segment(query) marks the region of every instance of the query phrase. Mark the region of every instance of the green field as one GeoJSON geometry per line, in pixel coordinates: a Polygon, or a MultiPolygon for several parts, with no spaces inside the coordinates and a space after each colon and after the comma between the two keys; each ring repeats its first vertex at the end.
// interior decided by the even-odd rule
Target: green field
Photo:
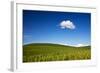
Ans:
{"type": "Polygon", "coordinates": [[[76,60],[84,60],[91,59],[91,46],[77,47],[68,46],[56,44],[44,43],[36,43],[34,44],[28,44],[23,46],[23,61],[24,63],[31,62],[37,62],[52,61],[61,61],[76,60]]]}

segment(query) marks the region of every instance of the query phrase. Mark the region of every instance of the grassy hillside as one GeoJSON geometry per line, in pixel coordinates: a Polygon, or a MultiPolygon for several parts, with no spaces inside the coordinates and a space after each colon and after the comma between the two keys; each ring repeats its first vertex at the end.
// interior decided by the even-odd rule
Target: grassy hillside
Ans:
{"type": "Polygon", "coordinates": [[[91,47],[89,46],[80,47],[76,47],[61,45],[57,44],[43,43],[36,43],[34,44],[28,44],[23,46],[23,62],[35,62],[50,61],[57,61],[72,60],[80,60],[91,59],[91,47]]]}

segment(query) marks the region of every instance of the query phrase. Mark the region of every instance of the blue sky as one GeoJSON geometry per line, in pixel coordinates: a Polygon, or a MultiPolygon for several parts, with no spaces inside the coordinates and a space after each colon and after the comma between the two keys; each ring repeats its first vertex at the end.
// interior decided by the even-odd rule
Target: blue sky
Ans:
{"type": "Polygon", "coordinates": [[[90,45],[91,41],[91,14],[89,13],[83,13],[67,12],[63,12],[47,11],[43,11],[27,10],[23,10],[23,44],[34,43],[58,43],[74,45],[81,44],[86,44],[90,45]]]}

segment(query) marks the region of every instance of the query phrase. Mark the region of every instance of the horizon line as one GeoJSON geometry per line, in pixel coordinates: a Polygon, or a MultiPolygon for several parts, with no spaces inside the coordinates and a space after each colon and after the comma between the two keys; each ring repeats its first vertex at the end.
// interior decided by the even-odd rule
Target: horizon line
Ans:
{"type": "Polygon", "coordinates": [[[41,43],[37,43],[31,42],[33,43],[26,43],[22,45],[34,44],[55,44],[67,46],[79,47],[90,46],[92,45],[90,44],[80,44],[82,45],[78,44],[74,45],[61,43],[45,43],[47,42],[43,43],[45,42],[41,43]]]}

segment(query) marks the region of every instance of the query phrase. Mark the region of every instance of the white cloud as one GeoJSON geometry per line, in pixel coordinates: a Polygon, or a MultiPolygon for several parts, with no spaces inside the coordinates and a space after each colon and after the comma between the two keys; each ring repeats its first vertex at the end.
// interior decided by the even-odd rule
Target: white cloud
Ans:
{"type": "Polygon", "coordinates": [[[74,23],[69,20],[65,20],[61,22],[60,25],[62,29],[67,29],[65,28],[71,29],[75,29],[75,25],[73,24],[74,23]]]}
{"type": "Polygon", "coordinates": [[[89,45],[83,44],[78,44],[76,45],[74,46],[76,47],[80,47],[87,46],[89,45]]]}
{"type": "Polygon", "coordinates": [[[77,44],[76,47],[81,47],[85,45],[82,44],[77,44]]]}

